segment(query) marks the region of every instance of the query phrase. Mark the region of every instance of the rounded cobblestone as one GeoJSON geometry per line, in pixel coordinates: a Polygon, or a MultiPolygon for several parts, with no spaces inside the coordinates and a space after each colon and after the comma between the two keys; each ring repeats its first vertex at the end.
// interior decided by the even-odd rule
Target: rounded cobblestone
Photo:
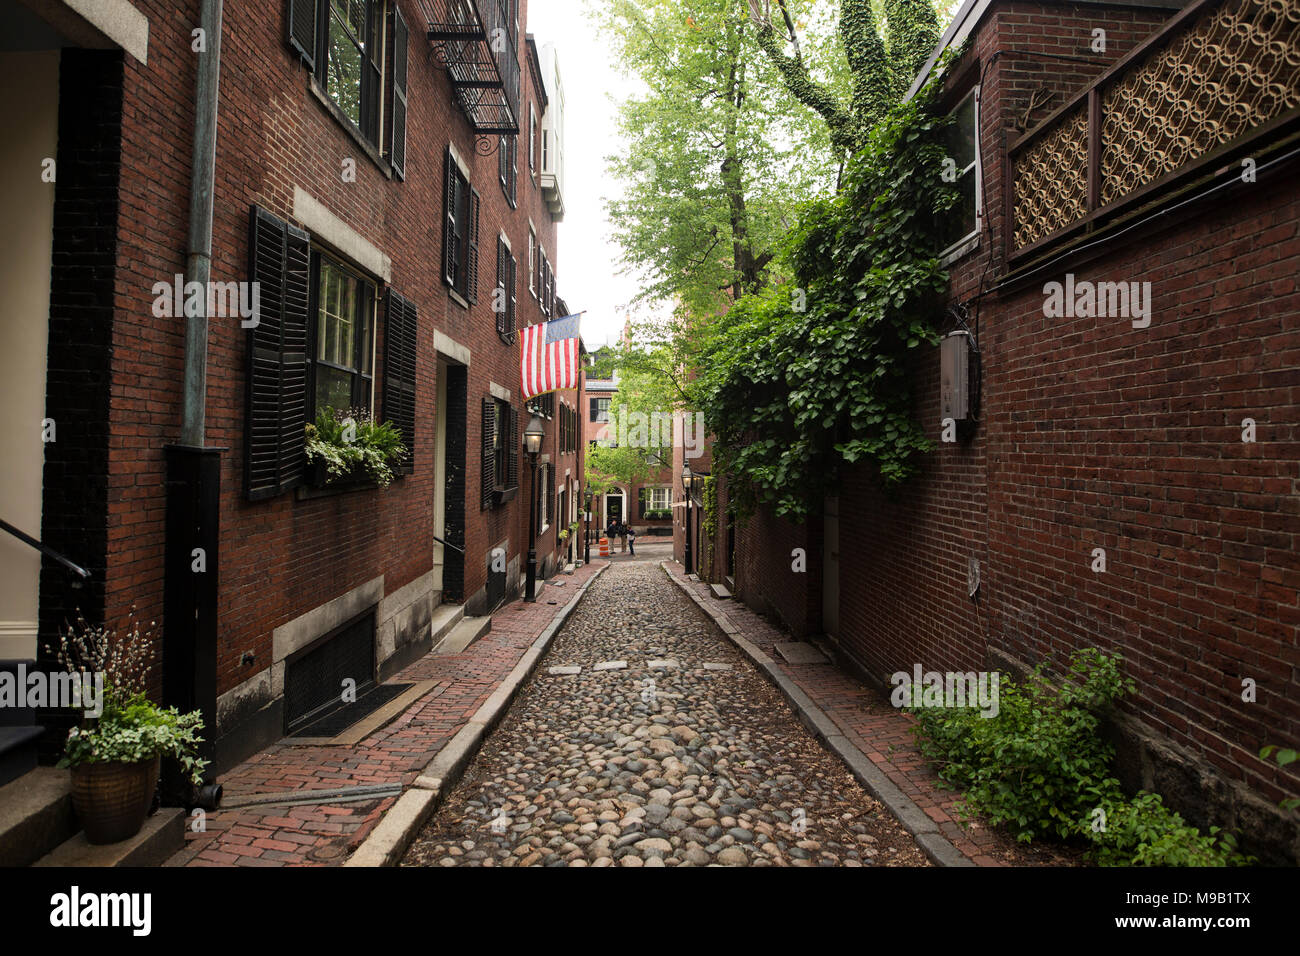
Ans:
{"type": "Polygon", "coordinates": [[[853,779],[841,762],[815,741],[778,693],[654,564],[615,564],[591,587],[552,644],[546,658],[451,793],[408,850],[403,866],[720,866],[928,865],[923,855],[901,825],[853,779]],[[551,675],[549,666],[581,665],[578,675],[551,675]],[[626,660],[627,669],[596,671],[595,663],[626,660]],[[649,668],[648,661],[676,660],[677,668],[649,668]],[[704,663],[730,664],[729,670],[705,669],[704,663]]]}

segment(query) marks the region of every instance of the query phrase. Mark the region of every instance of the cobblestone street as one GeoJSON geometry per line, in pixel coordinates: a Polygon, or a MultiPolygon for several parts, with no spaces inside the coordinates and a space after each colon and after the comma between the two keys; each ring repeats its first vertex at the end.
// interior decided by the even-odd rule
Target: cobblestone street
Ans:
{"type": "Polygon", "coordinates": [[[593,586],[558,635],[547,656],[456,787],[407,852],[403,866],[742,866],[929,865],[909,834],[802,725],[781,696],[671,582],[656,561],[618,561],[593,586]]]}

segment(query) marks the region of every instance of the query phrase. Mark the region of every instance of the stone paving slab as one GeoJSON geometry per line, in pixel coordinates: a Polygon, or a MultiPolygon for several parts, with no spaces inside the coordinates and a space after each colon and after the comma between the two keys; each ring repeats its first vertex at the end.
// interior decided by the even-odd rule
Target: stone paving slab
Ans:
{"type": "MultiPolygon", "coordinates": [[[[230,798],[291,791],[296,799],[312,790],[333,791],[357,785],[398,784],[405,790],[415,786],[433,762],[494,696],[522,663],[531,668],[542,655],[538,644],[566,607],[609,562],[595,558],[570,577],[564,606],[515,601],[492,614],[492,629],[459,654],[426,654],[392,677],[391,682],[431,682],[429,691],[391,722],[353,745],[309,746],[282,739],[217,778],[230,798]]],[[[185,844],[164,866],[301,866],[342,865],[362,844],[400,798],[392,797],[341,804],[327,803],[272,807],[249,805],[207,813],[202,832],[187,831],[185,844]]]]}
{"type": "Polygon", "coordinates": [[[790,644],[789,635],[737,600],[719,601],[713,597],[707,584],[689,579],[678,564],[663,562],[662,567],[748,656],[761,666],[802,710],[812,705],[805,719],[853,770],[902,820],[932,860],[941,865],[1003,865],[988,854],[996,838],[986,827],[963,825],[955,808],[961,795],[944,788],[917,749],[911,731],[915,718],[901,709],[883,713],[882,708],[864,706],[877,697],[875,691],[841,671],[818,652],[821,663],[794,664],[779,658],[781,644],[790,644]]]}

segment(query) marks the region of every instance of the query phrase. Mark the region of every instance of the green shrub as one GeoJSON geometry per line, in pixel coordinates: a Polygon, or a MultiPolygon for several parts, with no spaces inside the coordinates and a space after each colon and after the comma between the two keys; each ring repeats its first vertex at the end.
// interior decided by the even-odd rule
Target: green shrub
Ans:
{"type": "Polygon", "coordinates": [[[1206,835],[1163,804],[1161,796],[1143,790],[1128,800],[1111,772],[1114,750],[1100,735],[1101,721],[1115,702],[1135,687],[1121,672],[1122,657],[1087,647],[1071,656],[1064,680],[1056,687],[1046,680],[1042,663],[1023,681],[999,680],[997,714],[984,718],[979,707],[931,708],[920,707],[919,689],[913,684],[914,732],[922,753],[936,764],[941,777],[965,793],[965,811],[981,813],[992,825],[1008,825],[1021,842],[1043,837],[1090,840],[1092,858],[1101,865],[1176,866],[1225,866],[1254,862],[1238,852],[1233,837],[1212,827],[1206,835]]]}
{"type": "Polygon", "coordinates": [[[1206,835],[1183,820],[1180,814],[1164,805],[1160,794],[1141,791],[1128,801],[1118,795],[1102,805],[1104,825],[1087,827],[1086,834],[1094,844],[1092,858],[1102,866],[1213,866],[1244,865],[1255,861],[1238,852],[1235,839],[1228,832],[1219,837],[1220,829],[1212,826],[1206,835]]]}
{"type": "Polygon", "coordinates": [[[1056,689],[1044,677],[1042,664],[1023,682],[1000,680],[998,714],[985,718],[977,708],[916,708],[918,742],[923,753],[939,765],[941,776],[966,793],[967,805],[995,825],[1008,824],[1023,842],[1044,834],[1065,838],[1077,834],[1080,821],[1117,785],[1108,774],[1114,750],[1099,735],[1102,712],[1133,686],[1120,675],[1120,660],[1090,648],[1078,652],[1071,658],[1067,681],[1056,689]]]}

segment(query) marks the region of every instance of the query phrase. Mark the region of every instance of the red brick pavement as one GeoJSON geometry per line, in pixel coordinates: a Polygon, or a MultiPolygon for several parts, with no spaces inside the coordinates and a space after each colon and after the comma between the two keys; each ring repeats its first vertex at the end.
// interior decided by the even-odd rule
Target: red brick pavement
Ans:
{"type": "MultiPolygon", "coordinates": [[[[559,575],[562,587],[546,586],[537,603],[512,602],[492,615],[492,630],[458,655],[425,655],[392,677],[389,682],[437,681],[435,685],[399,717],[353,746],[319,746],[277,742],[220,777],[226,798],[286,791],[327,790],[351,785],[396,783],[408,788],[433,757],[465,725],[582,585],[608,561],[595,559],[569,576],[559,575]]],[[[340,865],[357,848],[397,798],[354,803],[220,809],[206,815],[204,832],[188,832],[185,847],[166,862],[167,866],[303,866],[340,865]]]]}
{"type": "Polygon", "coordinates": [[[994,834],[977,820],[962,822],[955,806],[961,795],[945,788],[915,746],[911,731],[916,718],[902,710],[895,709],[874,690],[830,664],[790,665],[775,652],[774,644],[793,638],[737,600],[720,600],[713,598],[706,583],[689,581],[678,563],[665,563],[671,574],[708,602],[709,606],[738,630],[743,637],[769,655],[786,674],[826,713],[845,735],[933,820],[956,849],[978,865],[999,866],[1004,864],[988,854],[998,841],[994,834]]]}

